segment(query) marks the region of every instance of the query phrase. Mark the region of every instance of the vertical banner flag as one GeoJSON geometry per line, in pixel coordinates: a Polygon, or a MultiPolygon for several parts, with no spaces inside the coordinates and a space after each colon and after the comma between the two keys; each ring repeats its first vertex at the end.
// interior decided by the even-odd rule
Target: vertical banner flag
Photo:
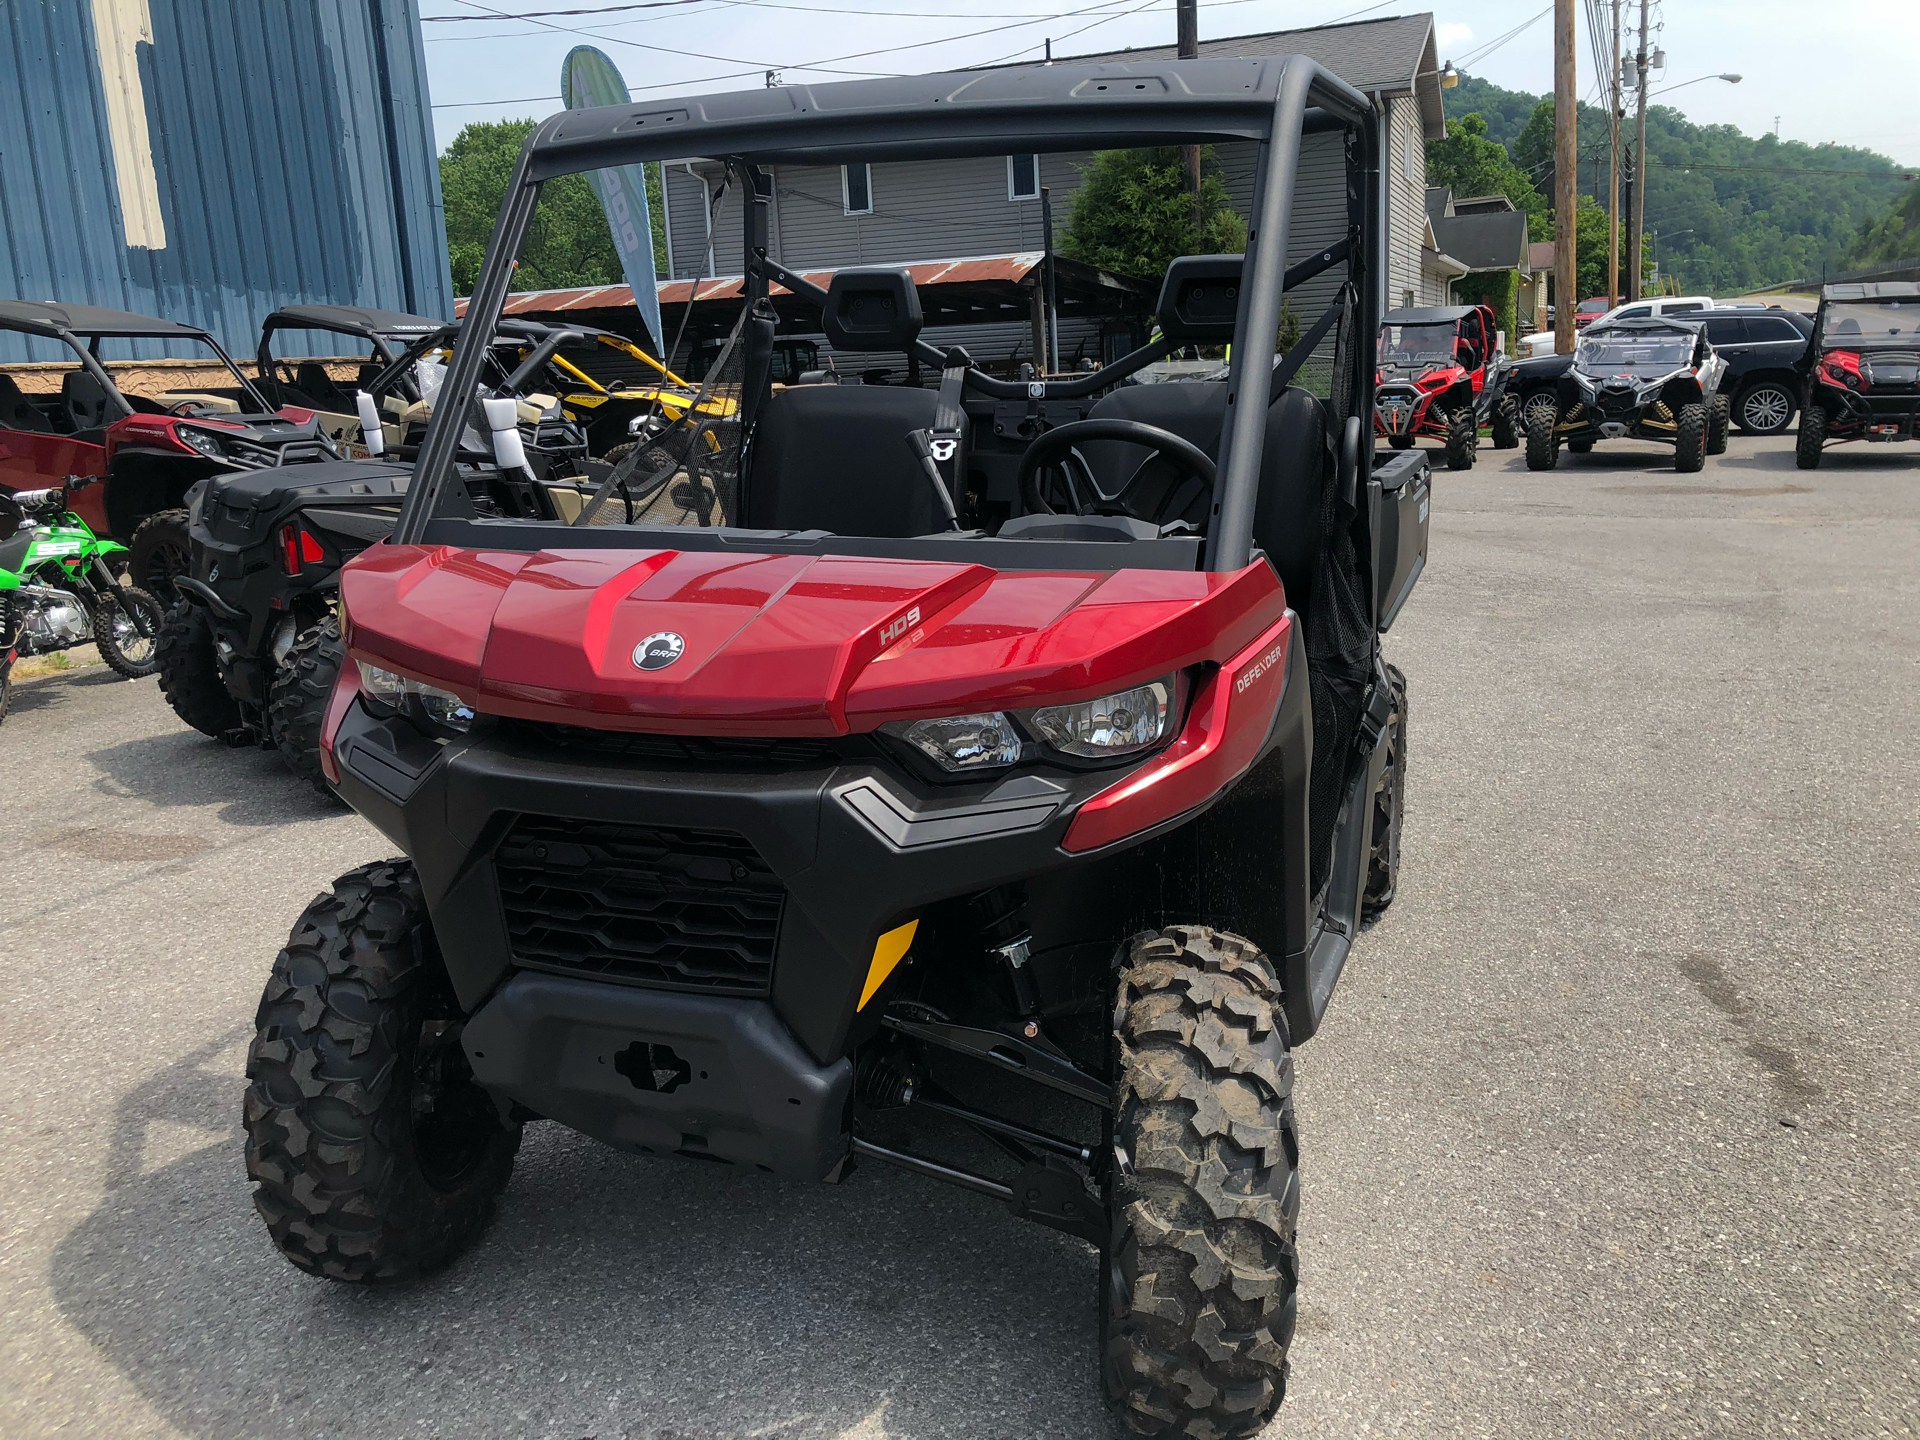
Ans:
{"type": "MultiPolygon", "coordinates": [[[[602,203],[623,270],[637,306],[657,349],[665,344],[661,325],[646,185],[641,164],[631,164],[585,173],[602,203]]],[[[577,47],[563,61],[562,94],[568,110],[630,103],[630,94],[618,69],[608,57],[593,47],[577,47]]]]}

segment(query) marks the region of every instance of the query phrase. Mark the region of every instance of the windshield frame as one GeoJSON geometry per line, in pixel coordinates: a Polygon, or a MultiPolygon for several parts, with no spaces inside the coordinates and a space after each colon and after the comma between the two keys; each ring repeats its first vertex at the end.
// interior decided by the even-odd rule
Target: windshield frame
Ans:
{"type": "MultiPolygon", "coordinates": [[[[774,277],[766,230],[767,164],[834,164],[892,159],[931,160],[1150,145],[1252,140],[1259,146],[1246,269],[1240,292],[1205,569],[1237,571],[1252,560],[1252,532],[1303,134],[1348,133],[1349,216],[1363,243],[1337,246],[1357,295],[1351,318],[1361,334],[1378,330],[1384,213],[1382,118],[1364,94],[1303,55],[1240,59],[1001,67],[989,70],[726,93],[559,113],[534,130],[522,150],[466,309],[467,333],[489,334],[503,311],[511,275],[546,178],[693,154],[721,157],[744,179],[742,213],[747,306],[764,298],[774,277]]],[[[436,408],[393,540],[403,544],[428,540],[430,527],[471,518],[464,490],[454,483],[455,450],[482,364],[481,347],[457,342],[446,385],[466,403],[436,408]]],[[[1022,390],[1036,400],[1082,392],[1087,378],[1037,381],[1022,390]]],[[[1353,382],[1370,405],[1373,368],[1355,361],[1353,382]]]]}
{"type": "Polygon", "coordinates": [[[1658,378],[1692,366],[1699,338],[1695,332],[1661,329],[1641,332],[1607,329],[1596,332],[1589,329],[1577,338],[1572,369],[1592,379],[1626,375],[1638,380],[1658,378]],[[1614,346],[1652,346],[1663,345],[1675,358],[1613,359],[1600,359],[1595,352],[1614,346]]]}
{"type": "Polygon", "coordinates": [[[1456,347],[1461,339],[1459,322],[1431,321],[1411,321],[1397,324],[1389,321],[1383,323],[1380,329],[1377,363],[1408,367],[1455,363],[1458,357],[1456,347]],[[1394,330],[1404,331],[1417,330],[1444,333],[1446,340],[1444,354],[1417,354],[1398,359],[1391,359],[1387,350],[1388,332],[1394,330]]]}

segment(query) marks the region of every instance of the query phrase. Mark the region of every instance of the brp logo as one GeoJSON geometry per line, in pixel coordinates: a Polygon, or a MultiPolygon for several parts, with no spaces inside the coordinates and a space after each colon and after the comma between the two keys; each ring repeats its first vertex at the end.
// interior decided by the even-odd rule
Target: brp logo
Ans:
{"type": "Polygon", "coordinates": [[[677,660],[684,653],[685,642],[682,636],[674,632],[657,632],[648,636],[636,645],[632,655],[633,663],[642,670],[650,671],[662,669],[677,660]]]}

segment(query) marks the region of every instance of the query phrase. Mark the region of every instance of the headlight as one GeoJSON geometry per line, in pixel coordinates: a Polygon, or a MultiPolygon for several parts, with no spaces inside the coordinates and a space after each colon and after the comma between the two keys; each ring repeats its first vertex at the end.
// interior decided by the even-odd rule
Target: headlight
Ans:
{"type": "Polygon", "coordinates": [[[1021,757],[1021,738],[1006,713],[990,712],[915,721],[888,722],[879,729],[918,750],[948,772],[961,773],[1001,767],[1015,763],[1021,757]]]}
{"type": "Polygon", "coordinates": [[[226,459],[226,454],[220,442],[210,433],[197,427],[186,425],[175,426],[174,434],[183,444],[207,457],[222,460],[226,459]]]}
{"type": "Polygon", "coordinates": [[[464,733],[470,729],[475,716],[473,708],[455,693],[368,663],[359,661],[362,693],[382,707],[401,713],[410,713],[426,720],[430,726],[464,733]]]}
{"type": "Polygon", "coordinates": [[[1084,758],[1108,758],[1129,755],[1150,748],[1166,737],[1173,721],[1174,678],[1170,677],[1079,704],[1043,707],[1027,713],[1027,722],[1039,738],[1061,753],[1084,758]]]}

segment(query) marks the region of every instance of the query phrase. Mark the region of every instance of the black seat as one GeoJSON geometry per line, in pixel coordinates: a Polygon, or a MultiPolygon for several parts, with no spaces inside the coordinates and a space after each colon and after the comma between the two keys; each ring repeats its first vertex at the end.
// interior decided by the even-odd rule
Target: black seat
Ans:
{"type": "MultiPolygon", "coordinates": [[[[1305,390],[1290,386],[1269,406],[1262,455],[1261,477],[1253,530],[1254,543],[1266,553],[1285,586],[1289,604],[1304,616],[1319,565],[1323,540],[1325,492],[1332,475],[1323,402],[1305,390]]],[[[1090,418],[1121,418],[1153,425],[1181,437],[1217,459],[1225,410],[1227,382],[1210,381],[1120,387],[1094,405],[1090,418]]],[[[1110,493],[1154,453],[1140,446],[1096,441],[1086,447],[1086,457],[1100,483],[1110,493]]],[[[1200,523],[1211,505],[1211,493],[1200,491],[1179,517],[1200,523]]],[[[1173,481],[1171,466],[1156,457],[1154,466],[1166,472],[1163,483],[1173,481]]],[[[1151,486],[1151,472],[1141,482],[1151,486]]]]}
{"type": "Polygon", "coordinates": [[[776,392],[765,404],[757,423],[741,523],[753,529],[821,530],[847,536],[906,537],[930,534],[947,528],[932,486],[906,439],[910,432],[934,426],[938,399],[935,391],[893,387],[808,385],[776,392]]]}
{"type": "Polygon", "coordinates": [[[0,372],[0,428],[36,433],[52,433],[55,429],[47,419],[18,388],[11,376],[0,372]]]}
{"type": "Polygon", "coordinates": [[[297,388],[320,403],[320,409],[350,411],[353,407],[340,392],[335,382],[322,364],[316,361],[303,361],[297,365],[295,381],[297,388]]]}
{"type": "Polygon", "coordinates": [[[104,427],[113,417],[107,390],[92,374],[84,369],[67,372],[62,381],[62,399],[70,422],[75,432],[80,433],[104,427]]]}

